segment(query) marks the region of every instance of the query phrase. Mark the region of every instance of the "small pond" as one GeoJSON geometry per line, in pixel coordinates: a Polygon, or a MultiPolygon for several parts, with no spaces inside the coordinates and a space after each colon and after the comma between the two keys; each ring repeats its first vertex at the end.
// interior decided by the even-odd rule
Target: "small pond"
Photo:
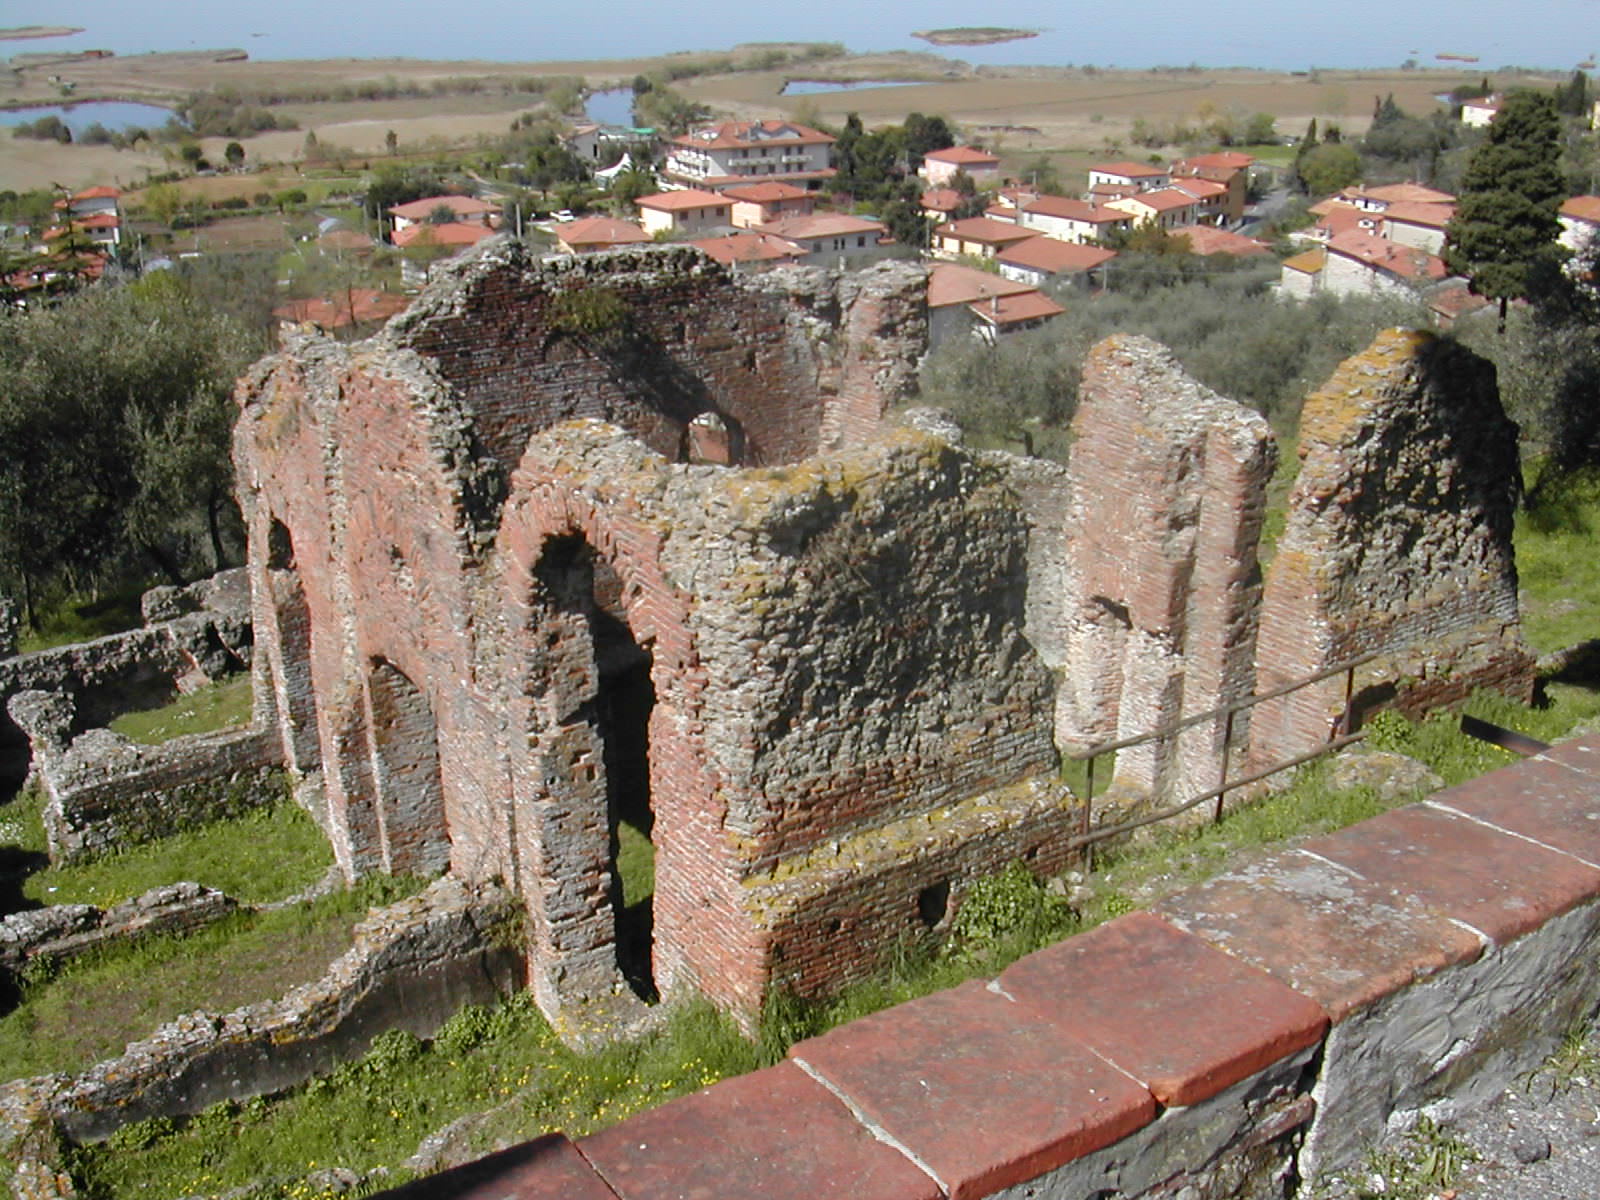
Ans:
{"type": "Polygon", "coordinates": [[[919,81],[890,80],[833,81],[794,79],[785,84],[780,95],[804,95],[898,86],[909,86],[919,81]]]}
{"type": "Polygon", "coordinates": [[[53,115],[61,119],[77,137],[90,126],[98,122],[112,133],[138,126],[152,131],[163,126],[175,115],[172,110],[160,106],[120,101],[88,101],[76,104],[39,106],[0,110],[0,125],[11,126],[53,115]]]}
{"type": "Polygon", "coordinates": [[[634,123],[631,110],[634,96],[631,87],[592,92],[585,100],[585,113],[589,120],[599,124],[632,128],[634,123]]]}

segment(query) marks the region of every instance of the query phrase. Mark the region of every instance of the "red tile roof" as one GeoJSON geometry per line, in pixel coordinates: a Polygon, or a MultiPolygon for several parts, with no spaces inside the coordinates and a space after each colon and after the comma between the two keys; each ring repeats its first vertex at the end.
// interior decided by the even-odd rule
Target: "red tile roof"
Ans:
{"type": "Polygon", "coordinates": [[[1022,206],[1022,212],[1029,214],[1034,214],[1095,224],[1127,222],[1130,218],[1128,213],[1073,198],[1050,195],[1042,195],[1022,206]]]}
{"type": "Polygon", "coordinates": [[[1018,242],[1037,236],[1037,232],[1020,228],[1015,224],[986,217],[972,217],[939,225],[932,231],[935,238],[950,237],[965,241],[998,245],[1018,242]]]}
{"type": "Polygon", "coordinates": [[[439,207],[447,207],[458,217],[496,215],[502,211],[499,206],[469,196],[441,195],[421,199],[390,207],[387,211],[392,215],[406,220],[419,221],[425,220],[439,207]]]}
{"type": "Polygon", "coordinates": [[[928,274],[927,303],[930,308],[938,308],[958,304],[965,304],[995,296],[1011,296],[1036,291],[1031,285],[1018,281],[1007,280],[996,274],[959,264],[941,262],[933,265],[928,274]]]}
{"type": "Polygon", "coordinates": [[[875,220],[837,213],[792,214],[757,226],[757,231],[793,240],[843,236],[869,233],[880,236],[887,234],[887,227],[875,220]]]}
{"type": "Polygon", "coordinates": [[[1486,308],[1492,302],[1486,297],[1471,293],[1466,284],[1444,287],[1432,293],[1427,299],[1428,306],[1438,314],[1452,320],[1471,312],[1486,308]]]}
{"type": "Polygon", "coordinates": [[[1193,206],[1197,203],[1196,198],[1172,188],[1164,188],[1122,198],[1114,204],[1135,203],[1143,205],[1157,212],[1166,212],[1193,206]]]}
{"type": "Polygon", "coordinates": [[[1442,279],[1449,273],[1441,259],[1424,251],[1357,230],[1352,230],[1337,235],[1329,242],[1329,251],[1355,260],[1370,268],[1382,270],[1409,280],[1422,281],[1442,279]]]}
{"type": "Polygon", "coordinates": [[[1168,175],[1166,168],[1129,161],[1120,161],[1092,165],[1088,168],[1089,172],[1120,176],[1125,178],[1136,179],[1168,175]]]}
{"type": "Polygon", "coordinates": [[[1189,240],[1191,252],[1198,255],[1229,254],[1240,256],[1251,256],[1270,252],[1270,247],[1257,240],[1213,226],[1205,225],[1191,225],[1174,228],[1170,232],[1173,237],[1182,236],[1189,240]]]}
{"type": "Polygon", "coordinates": [[[1204,199],[1227,194],[1228,189],[1226,185],[1213,180],[1197,177],[1174,179],[1171,189],[1182,191],[1198,199],[1204,199]]]}
{"type": "Polygon", "coordinates": [[[1581,195],[1570,198],[1560,206],[1560,214],[1569,218],[1592,223],[1600,224],[1600,196],[1581,195]]]}
{"type": "Polygon", "coordinates": [[[693,188],[651,194],[640,198],[635,203],[640,207],[659,211],[678,212],[710,207],[728,207],[730,202],[720,194],[693,188]]]}
{"type": "MultiPolygon", "coordinates": [[[[753,176],[747,174],[712,176],[702,178],[668,170],[664,173],[673,178],[690,179],[707,187],[724,188],[729,185],[748,183],[753,176]]],[[[779,172],[761,178],[768,181],[795,180],[822,180],[834,178],[838,173],[836,168],[830,167],[816,170],[779,172]]]]}
{"type": "Polygon", "coordinates": [[[1002,264],[1013,265],[1056,274],[1093,270],[1116,256],[1115,252],[1101,247],[1063,242],[1052,238],[1037,236],[998,252],[997,258],[1002,264]]]}
{"type": "Polygon", "coordinates": [[[967,198],[953,188],[937,188],[925,191],[921,194],[919,202],[921,207],[926,210],[933,210],[946,213],[953,211],[967,198]]]}
{"type": "Polygon", "coordinates": [[[836,139],[829,135],[794,122],[774,119],[758,121],[731,121],[699,128],[671,140],[673,144],[699,148],[732,148],[756,145],[803,144],[833,144],[836,139]]]}
{"type": "MultiPolygon", "coordinates": [[[[111,213],[98,213],[83,217],[70,218],[72,225],[80,229],[89,230],[112,228],[117,228],[120,224],[120,219],[118,215],[111,213]]],[[[58,227],[46,232],[45,237],[60,236],[65,228],[58,227]]]]}
{"type": "Polygon", "coordinates": [[[371,249],[376,245],[370,236],[351,229],[334,229],[316,239],[319,245],[333,249],[357,251],[371,249]]]}
{"type": "Polygon", "coordinates": [[[1316,229],[1325,236],[1332,236],[1352,229],[1373,231],[1379,220],[1378,214],[1359,209],[1351,205],[1336,203],[1327,206],[1316,223],[1316,229]]]}
{"type": "Polygon", "coordinates": [[[961,166],[997,166],[1000,160],[996,155],[971,146],[956,146],[949,148],[931,151],[924,154],[924,159],[961,166]]]}
{"type": "Polygon", "coordinates": [[[1247,168],[1257,161],[1254,156],[1240,152],[1220,151],[1185,158],[1173,164],[1175,168],[1218,169],[1236,170],[1247,168]]]}
{"type": "Polygon", "coordinates": [[[757,203],[770,203],[785,200],[806,198],[812,194],[806,190],[790,184],[779,182],[763,182],[726,188],[722,194],[733,199],[757,203]]]}
{"type": "Polygon", "coordinates": [[[1279,266],[1306,274],[1315,274],[1320,273],[1326,263],[1326,250],[1320,247],[1285,259],[1279,266]]]}
{"type": "Polygon", "coordinates": [[[1440,204],[1455,203],[1456,197],[1452,194],[1412,183],[1372,186],[1359,186],[1347,188],[1339,194],[1353,201],[1365,199],[1385,204],[1401,202],[1440,204]]]}
{"type": "Polygon", "coordinates": [[[417,245],[470,246],[494,235],[494,231],[480,224],[458,223],[437,224],[417,223],[396,232],[393,236],[393,244],[402,247],[417,245]]]}
{"type": "Polygon", "coordinates": [[[122,193],[118,188],[105,185],[101,185],[82,190],[73,194],[72,200],[84,200],[106,198],[116,199],[120,197],[122,193]]]}
{"type": "Polygon", "coordinates": [[[644,243],[652,240],[637,223],[609,217],[595,216],[555,224],[553,231],[560,241],[569,247],[588,246],[605,246],[644,243]]]}
{"type": "Polygon", "coordinates": [[[798,262],[808,254],[803,246],[774,235],[749,231],[719,237],[692,240],[690,244],[699,248],[718,261],[728,265],[757,262],[798,262]]]}
{"type": "Polygon", "coordinates": [[[1381,213],[1383,219],[1439,229],[1444,229],[1455,214],[1455,205],[1446,203],[1424,203],[1405,201],[1390,203],[1381,213]]]}
{"type": "Polygon", "coordinates": [[[409,307],[409,298],[401,294],[359,288],[338,292],[336,296],[297,300],[273,309],[273,315],[288,321],[313,323],[325,329],[339,328],[360,322],[384,321],[409,307]]]}
{"type": "Polygon", "coordinates": [[[968,304],[969,311],[990,324],[1001,326],[1053,317],[1066,311],[1063,307],[1039,291],[1032,291],[968,304]]]}

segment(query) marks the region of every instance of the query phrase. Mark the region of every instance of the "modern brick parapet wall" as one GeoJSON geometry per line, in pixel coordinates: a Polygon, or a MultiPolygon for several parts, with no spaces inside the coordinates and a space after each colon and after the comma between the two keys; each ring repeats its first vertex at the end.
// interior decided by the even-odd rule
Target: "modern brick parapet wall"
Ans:
{"type": "Polygon", "coordinates": [[[1352,1165],[1395,1115],[1425,1109],[1439,1116],[1483,1102],[1540,1062],[1570,1027],[1600,1005],[1600,975],[1593,970],[1600,929],[1600,740],[1590,736],[1336,833],[1278,853],[1021,960],[999,975],[890,1009],[794,1046],[784,1064],[716,1085],[574,1143],[556,1133],[387,1195],[482,1200],[666,1200],[670,1197],[889,1200],[1283,1196],[1286,1181],[1352,1165]]]}

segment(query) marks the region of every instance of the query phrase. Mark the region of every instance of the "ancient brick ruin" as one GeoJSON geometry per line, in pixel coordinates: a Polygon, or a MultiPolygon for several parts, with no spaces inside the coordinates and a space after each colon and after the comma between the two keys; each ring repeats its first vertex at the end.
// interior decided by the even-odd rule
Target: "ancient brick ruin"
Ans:
{"type": "MultiPolygon", "coordinates": [[[[1258,656],[1256,631],[1286,622],[1262,596],[1256,548],[1275,451],[1262,419],[1192,383],[1154,343],[1113,338],[1090,356],[1072,470],[964,449],[930,423],[897,427],[885,414],[908,393],[925,339],[922,272],[905,263],[842,276],[798,268],[738,279],[691,249],[665,248],[545,262],[498,238],[456,267],[377,337],[351,346],[299,332],[241,382],[235,458],[250,537],[255,633],[284,756],[347,872],[448,870],[469,882],[501,878],[528,907],[529,986],[560,1028],[579,1037],[587,1020],[625,1021],[634,997],[703,995],[749,1018],[774,984],[817,993],[870,971],[896,939],[941,926],[968,881],[1020,858],[1045,871],[1065,865],[1079,812],[1055,774],[1059,750],[1151,728],[1248,692],[1274,666],[1258,656]],[[625,903],[618,852],[643,834],[654,845],[654,901],[625,903]]],[[[1464,521],[1437,522],[1460,498],[1445,488],[1402,518],[1431,549],[1426,572],[1450,572],[1460,619],[1488,620],[1514,585],[1507,524],[1490,528],[1503,550],[1489,555],[1464,521]],[[1488,581],[1463,592],[1463,571],[1488,581]]],[[[1160,794],[1214,784],[1222,728],[1207,724],[1180,745],[1118,762],[1128,780],[1160,794]]],[[[1460,470],[1510,471],[1513,457],[1479,463],[1453,431],[1422,421],[1430,461],[1465,453],[1460,470]]],[[[1489,653],[1502,680],[1524,687],[1528,666],[1512,627],[1489,653]]],[[[1334,461],[1378,506],[1395,479],[1334,461]]],[[[1380,406],[1410,414],[1427,387],[1384,391],[1380,406]]],[[[1394,628],[1430,637],[1448,625],[1395,619],[1394,628]]],[[[1415,588],[1383,601],[1391,615],[1414,602],[1415,588]]],[[[1454,663],[1457,642],[1421,652],[1454,663]]]]}

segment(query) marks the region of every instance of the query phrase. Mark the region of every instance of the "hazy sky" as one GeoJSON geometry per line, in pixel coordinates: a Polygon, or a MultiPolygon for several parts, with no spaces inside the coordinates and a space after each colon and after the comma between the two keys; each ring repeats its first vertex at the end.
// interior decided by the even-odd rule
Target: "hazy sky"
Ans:
{"type": "Polygon", "coordinates": [[[1031,0],[995,5],[956,0],[871,5],[860,0],[816,0],[783,6],[704,0],[700,3],[542,3],[538,0],[479,0],[461,5],[405,0],[32,0],[0,0],[0,25],[67,24],[86,27],[86,34],[70,39],[0,43],[0,53],[105,47],[119,52],[240,46],[257,58],[344,57],[486,58],[515,61],[631,56],[687,49],[722,49],[742,40],[841,40],[852,50],[927,48],[908,36],[913,29],[968,24],[996,24],[1047,29],[1042,37],[991,48],[954,48],[948,52],[973,62],[1078,63],[1140,67],[1161,64],[1239,65],[1284,68],[1397,65],[1410,56],[1430,65],[1436,53],[1476,54],[1486,69],[1511,64],[1568,68],[1600,48],[1600,0],[1543,0],[1527,7],[1489,0],[1355,0],[1306,6],[1283,0],[1226,0],[1213,4],[1151,0],[1120,6],[1099,0],[1079,5],[1031,0]]]}

